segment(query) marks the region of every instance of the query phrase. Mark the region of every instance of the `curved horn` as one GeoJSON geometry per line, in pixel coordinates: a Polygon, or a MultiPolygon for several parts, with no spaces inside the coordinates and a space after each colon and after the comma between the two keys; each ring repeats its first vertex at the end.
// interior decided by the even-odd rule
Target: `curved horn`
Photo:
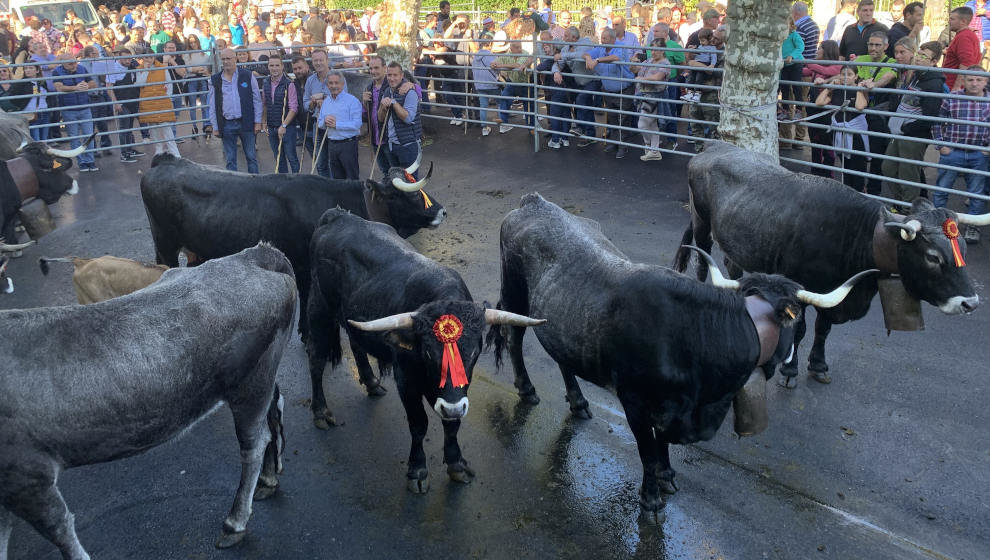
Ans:
{"type": "Polygon", "coordinates": [[[531,327],[541,325],[547,322],[545,319],[536,319],[521,315],[501,310],[487,308],[485,311],[485,322],[489,325],[506,325],[522,327],[531,327]]]}
{"type": "Polygon", "coordinates": [[[916,220],[909,220],[906,222],[886,222],[884,227],[895,227],[901,229],[901,236],[904,241],[913,241],[917,234],[923,228],[920,222],[916,220]]]}
{"type": "Polygon", "coordinates": [[[432,161],[426,177],[414,183],[409,183],[398,177],[393,178],[392,182],[394,187],[405,192],[415,192],[421,189],[430,179],[432,174],[433,166],[432,161]]]}
{"type": "Polygon", "coordinates": [[[98,133],[93,133],[92,135],[81,143],[79,147],[69,150],[60,150],[49,147],[46,148],[49,155],[70,158],[76,157],[82,153],[90,142],[94,140],[98,133]]]}
{"type": "Polygon", "coordinates": [[[16,148],[15,153],[20,153],[23,149],[23,148],[29,144],[30,143],[26,140],[22,140],[21,144],[16,148]]]}
{"type": "Polygon", "coordinates": [[[24,249],[36,243],[36,240],[32,240],[25,243],[9,245],[4,243],[2,238],[0,238],[0,252],[12,252],[24,249]]]}
{"type": "Polygon", "coordinates": [[[370,321],[362,322],[348,320],[349,324],[358,329],[369,332],[377,332],[388,331],[403,328],[409,328],[413,326],[413,318],[416,312],[408,312],[389,316],[370,321]]]}
{"type": "Polygon", "coordinates": [[[703,258],[707,261],[711,273],[712,283],[715,287],[734,290],[738,290],[740,285],[738,281],[726,279],[722,274],[718,266],[710,255],[698,247],[691,245],[684,245],[683,247],[696,251],[703,258]]]}
{"type": "Polygon", "coordinates": [[[415,173],[420,166],[422,155],[422,148],[418,152],[416,160],[407,168],[405,170],[407,173],[411,174],[415,173]]]}
{"type": "Polygon", "coordinates": [[[820,308],[831,308],[841,303],[851,290],[857,281],[873,273],[879,272],[879,269],[869,269],[856,274],[840,286],[827,294],[820,294],[804,290],[797,290],[796,297],[802,302],[820,308]]]}
{"type": "Polygon", "coordinates": [[[990,213],[987,213],[979,215],[957,214],[957,223],[972,226],[985,226],[990,225],[990,213]]]}

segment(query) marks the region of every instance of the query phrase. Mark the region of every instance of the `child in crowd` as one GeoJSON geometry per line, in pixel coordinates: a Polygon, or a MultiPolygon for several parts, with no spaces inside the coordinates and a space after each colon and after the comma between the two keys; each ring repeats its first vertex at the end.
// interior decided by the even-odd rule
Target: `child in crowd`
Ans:
{"type": "MultiPolygon", "coordinates": [[[[698,38],[700,45],[698,48],[699,52],[694,57],[693,62],[701,64],[710,68],[714,68],[717,58],[716,47],[712,44],[714,33],[712,29],[704,28],[698,32],[698,38]]],[[[690,85],[697,85],[705,81],[708,71],[704,70],[691,70],[686,81],[686,85],[687,93],[679,98],[685,101],[699,103],[701,94],[700,90],[691,88],[690,85]]]]}

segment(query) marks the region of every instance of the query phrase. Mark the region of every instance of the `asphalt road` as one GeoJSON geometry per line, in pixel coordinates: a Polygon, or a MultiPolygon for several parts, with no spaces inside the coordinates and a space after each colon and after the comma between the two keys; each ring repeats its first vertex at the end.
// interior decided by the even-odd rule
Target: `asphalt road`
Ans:
{"type": "MultiPolygon", "coordinates": [[[[131,459],[67,471],[59,480],[81,540],[94,559],[553,558],[752,559],[985,559],[990,557],[990,453],[986,351],[990,315],[984,308],[967,317],[947,317],[925,304],[927,331],[886,335],[878,300],[865,320],[834,328],[827,349],[834,383],[821,386],[802,373],[791,391],[771,384],[768,397],[772,426],[760,436],[739,440],[731,432],[731,417],[711,442],[672,449],[681,492],[669,498],[662,527],[641,526],[637,520],[641,462],[616,398],[583,382],[595,418],[585,421],[571,419],[558,370],[530,334],[525,355],[542,402],[533,408],[518,403],[509,370],[496,374],[490,353],[480,359],[471,389],[471,410],[459,434],[464,454],[478,474],[468,487],[448,481],[442,461],[442,431],[433,414],[426,448],[433,487],[425,497],[406,492],[404,473],[410,438],[392,380],[385,381],[390,394],[374,400],[364,395],[349,358],[324,384],[339,425],[326,433],[313,428],[308,408],[309,386],[304,350],[295,336],[280,366],[279,381],[288,403],[284,422],[289,445],[279,494],[256,504],[246,539],[234,550],[212,548],[232,499],[240,468],[230,415],[224,407],[177,440],[131,459]]],[[[636,152],[621,162],[599,153],[600,148],[533,153],[532,140],[522,129],[482,139],[476,127],[466,134],[445,124],[425,155],[437,164],[429,193],[446,206],[450,217],[439,229],[418,233],[411,241],[427,255],[460,271],[476,300],[498,300],[498,224],[524,193],[536,191],[575,214],[600,221],[607,235],[634,260],[669,264],[687,220],[685,157],[668,156],[661,162],[641,163],[636,152]]],[[[139,173],[150,166],[150,155],[134,165],[118,164],[116,156],[96,161],[104,170],[80,177],[81,193],[53,207],[60,227],[9,266],[18,291],[0,299],[2,309],[74,303],[69,267],[55,264],[49,277],[39,275],[37,256],[109,254],[152,261],[152,243],[138,188],[139,173]]],[[[18,519],[10,544],[11,560],[58,558],[56,549],[18,519]]],[[[985,302],[990,267],[986,243],[970,249],[967,260],[985,302]]],[[[222,165],[220,144],[182,144],[183,156],[222,165]]],[[[272,169],[266,142],[258,140],[263,169],[272,169]]],[[[364,172],[372,155],[362,147],[364,172]]]]}

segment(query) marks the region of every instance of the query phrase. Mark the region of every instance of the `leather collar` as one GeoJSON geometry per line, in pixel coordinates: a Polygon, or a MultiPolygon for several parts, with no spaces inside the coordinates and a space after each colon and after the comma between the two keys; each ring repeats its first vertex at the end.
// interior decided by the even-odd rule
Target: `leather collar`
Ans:
{"type": "Polygon", "coordinates": [[[39,192],[39,183],[38,178],[33,168],[28,160],[22,157],[17,157],[6,162],[7,168],[15,185],[16,185],[22,201],[38,196],[39,192]]]}
{"type": "Polygon", "coordinates": [[[748,296],[744,298],[746,310],[753,323],[756,330],[760,346],[760,354],[756,366],[762,366],[773,356],[779,341],[780,328],[774,317],[773,308],[770,303],[758,296],[748,296]]]}
{"type": "MultiPolygon", "coordinates": [[[[898,240],[885,229],[883,216],[877,222],[873,234],[872,245],[874,262],[877,268],[885,275],[894,275],[899,273],[898,259],[897,254],[898,240]]],[[[903,217],[898,217],[898,221],[902,221],[903,217]]]]}

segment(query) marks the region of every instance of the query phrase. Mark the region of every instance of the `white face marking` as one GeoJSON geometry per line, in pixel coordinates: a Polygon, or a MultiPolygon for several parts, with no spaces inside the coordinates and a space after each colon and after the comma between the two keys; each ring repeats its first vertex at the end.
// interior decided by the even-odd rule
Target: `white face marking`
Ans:
{"type": "Polygon", "coordinates": [[[468,398],[465,396],[455,403],[451,404],[442,398],[438,398],[434,407],[435,412],[443,419],[448,420],[463,418],[467,414],[469,406],[468,398]]]}
{"type": "Polygon", "coordinates": [[[7,279],[7,285],[5,289],[4,288],[4,293],[10,294],[9,293],[14,293],[14,288],[12,280],[9,276],[7,279]]]}
{"type": "Polygon", "coordinates": [[[79,191],[78,184],[76,180],[74,180],[73,179],[71,188],[65,193],[69,195],[74,195],[78,193],[79,191]]]}
{"type": "Polygon", "coordinates": [[[788,355],[786,359],[785,359],[783,363],[786,364],[790,364],[793,359],[795,348],[793,344],[792,344],[788,355]]]}
{"type": "Polygon", "coordinates": [[[949,299],[943,304],[939,306],[939,310],[946,314],[960,314],[970,312],[978,306],[979,302],[979,297],[975,295],[971,297],[955,296],[949,299]],[[964,301],[968,305],[968,309],[963,307],[964,301]]]}

